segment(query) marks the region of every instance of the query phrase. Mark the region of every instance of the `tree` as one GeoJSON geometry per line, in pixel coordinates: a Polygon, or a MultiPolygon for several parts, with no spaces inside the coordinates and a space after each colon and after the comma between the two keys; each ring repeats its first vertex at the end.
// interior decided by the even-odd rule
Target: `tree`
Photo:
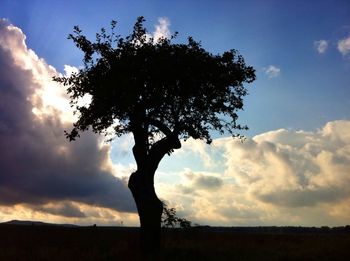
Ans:
{"type": "Polygon", "coordinates": [[[166,155],[181,147],[181,141],[189,138],[205,140],[209,145],[212,140],[210,131],[215,130],[222,134],[226,132],[234,136],[241,136],[236,131],[248,128],[237,123],[237,111],[243,109],[243,97],[248,93],[243,83],[251,83],[255,78],[255,71],[251,66],[247,66],[242,56],[235,50],[229,50],[220,55],[214,55],[203,49],[200,43],[189,37],[186,44],[173,43],[177,33],[169,39],[162,38],[156,41],[148,36],[143,24],[144,18],[139,16],[130,35],[124,38],[115,34],[116,21],[112,21],[110,35],[103,27],[96,37],[96,41],[92,42],[85,37],[78,26],[74,26],[74,32],[68,36],[84,54],[84,67],[69,77],[55,77],[54,80],[64,84],[70,97],[72,106],[75,106],[78,118],[70,132],[64,132],[70,141],[79,137],[79,133],[90,128],[96,133],[103,134],[113,133],[116,137],[132,132],[135,143],[132,150],[138,169],[130,175],[128,184],[136,203],[141,225],[141,239],[145,251],[154,251],[160,247],[160,228],[163,206],[154,189],[154,175],[160,161],[166,155]],[[86,95],[91,95],[91,103],[84,106],[78,106],[78,100],[86,95]]]}

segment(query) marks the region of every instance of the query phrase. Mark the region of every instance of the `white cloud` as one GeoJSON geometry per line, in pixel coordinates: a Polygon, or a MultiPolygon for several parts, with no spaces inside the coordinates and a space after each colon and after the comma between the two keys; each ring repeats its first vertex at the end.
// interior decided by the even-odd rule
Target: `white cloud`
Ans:
{"type": "Polygon", "coordinates": [[[326,49],[327,51],[328,46],[328,42],[325,40],[318,40],[320,41],[316,41],[315,40],[314,45],[318,53],[322,54],[325,53],[326,49]]]}
{"type": "Polygon", "coordinates": [[[171,36],[170,29],[169,31],[170,22],[168,18],[164,17],[160,17],[158,20],[158,24],[156,25],[155,26],[155,30],[153,33],[154,40],[156,41],[161,38],[168,38],[171,36]]]}
{"type": "Polygon", "coordinates": [[[181,154],[185,152],[186,151],[190,151],[198,155],[202,161],[205,167],[209,168],[213,166],[215,164],[214,163],[209,151],[209,148],[206,143],[202,141],[198,141],[191,138],[187,140],[188,141],[182,143],[182,149],[180,150],[176,150],[175,153],[177,154],[181,154]]]}
{"type": "Polygon", "coordinates": [[[349,37],[338,41],[338,45],[337,47],[340,53],[345,56],[346,55],[350,52],[350,37],[349,37]]]}
{"type": "Polygon", "coordinates": [[[263,68],[263,70],[268,77],[270,78],[274,78],[279,76],[281,71],[281,69],[273,65],[270,65],[270,66],[263,68]]]}
{"type": "Polygon", "coordinates": [[[76,67],[68,65],[64,65],[64,71],[66,76],[68,77],[79,72],[79,69],[76,67]]]}
{"type": "Polygon", "coordinates": [[[247,188],[250,195],[259,201],[271,204],[277,207],[308,207],[312,208],[325,204],[330,204],[334,205],[350,198],[350,178],[349,174],[350,164],[350,122],[346,121],[329,122],[324,128],[316,132],[293,132],[285,130],[279,130],[257,136],[243,144],[232,141],[227,145],[227,173],[235,178],[238,184],[247,188]]]}
{"type": "MultiPolygon", "coordinates": [[[[328,123],[321,129],[314,132],[279,130],[264,133],[248,139],[244,142],[228,138],[222,138],[214,140],[214,146],[208,146],[207,150],[223,152],[225,169],[223,173],[207,173],[203,176],[205,172],[188,170],[177,174],[184,177],[180,182],[159,185],[159,195],[184,209],[182,214],[198,223],[229,225],[299,225],[314,226],[328,225],[333,226],[347,224],[350,217],[350,209],[346,207],[350,199],[350,121],[334,121],[328,123]],[[207,185],[214,185],[211,190],[202,185],[202,180],[207,185]]],[[[213,152],[208,155],[217,155],[213,152]]],[[[191,149],[184,147],[185,151],[191,149]]]]}
{"type": "Polygon", "coordinates": [[[169,28],[170,26],[170,20],[166,17],[159,17],[158,19],[158,23],[154,25],[155,31],[154,29],[153,33],[146,33],[146,37],[148,41],[151,38],[153,38],[153,41],[156,43],[159,39],[164,38],[169,38],[171,37],[171,33],[169,28]]]}

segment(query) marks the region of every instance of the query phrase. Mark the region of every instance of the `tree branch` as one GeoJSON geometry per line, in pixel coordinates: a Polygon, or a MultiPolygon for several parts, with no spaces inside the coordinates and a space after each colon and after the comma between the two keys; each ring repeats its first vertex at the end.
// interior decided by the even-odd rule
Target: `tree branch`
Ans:
{"type": "Polygon", "coordinates": [[[155,171],[157,168],[159,163],[164,156],[166,154],[172,151],[172,150],[181,148],[181,143],[177,135],[175,137],[175,135],[171,133],[171,135],[164,138],[156,142],[151,148],[148,155],[148,162],[149,162],[152,169],[150,170],[155,171]]]}
{"type": "Polygon", "coordinates": [[[164,124],[160,121],[154,119],[150,119],[149,122],[152,125],[156,127],[168,137],[169,136],[173,135],[172,131],[164,124]]]}

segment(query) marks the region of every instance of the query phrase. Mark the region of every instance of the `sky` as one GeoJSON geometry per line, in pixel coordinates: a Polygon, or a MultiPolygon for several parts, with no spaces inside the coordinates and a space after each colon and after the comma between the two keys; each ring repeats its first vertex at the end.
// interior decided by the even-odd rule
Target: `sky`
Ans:
{"type": "Polygon", "coordinates": [[[217,54],[233,48],[241,53],[247,63],[256,69],[257,78],[255,82],[246,86],[250,94],[245,98],[244,111],[239,113],[239,123],[248,125],[249,130],[243,133],[246,137],[244,142],[213,133],[214,141],[211,146],[196,140],[182,141],[182,148],[163,160],[158,168],[155,183],[158,196],[170,206],[177,209],[178,215],[198,224],[228,226],[284,225],[307,226],[339,226],[348,224],[350,219],[350,18],[350,2],[345,0],[291,1],[284,0],[210,1],[162,1],[156,0],[106,1],[40,1],[0,0],[0,222],[13,219],[32,220],[61,223],[135,226],[139,224],[133,199],[126,185],[129,175],[137,168],[132,155],[133,137],[127,135],[108,143],[93,133],[85,132],[77,142],[69,143],[62,132],[71,128],[74,119],[64,88],[51,80],[54,75],[68,75],[82,64],[82,54],[67,37],[77,24],[91,40],[102,26],[108,28],[112,19],[117,20],[117,33],[123,36],[129,35],[138,16],[144,16],[149,35],[167,37],[178,30],[179,35],[176,41],[184,43],[189,35],[201,42],[203,47],[212,53],[217,54]]]}

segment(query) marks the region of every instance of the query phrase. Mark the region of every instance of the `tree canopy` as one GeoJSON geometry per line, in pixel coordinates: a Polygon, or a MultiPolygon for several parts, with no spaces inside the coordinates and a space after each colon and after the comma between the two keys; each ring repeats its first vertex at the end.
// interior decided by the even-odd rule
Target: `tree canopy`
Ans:
{"type": "Polygon", "coordinates": [[[237,111],[243,109],[243,97],[248,93],[243,83],[249,83],[255,80],[255,71],[251,66],[247,66],[243,58],[234,48],[221,54],[214,55],[202,48],[201,43],[189,37],[187,43],[175,43],[176,33],[169,39],[163,38],[156,41],[149,36],[143,24],[145,18],[139,17],[134,27],[132,34],[124,38],[115,33],[116,22],[112,21],[110,35],[102,28],[100,33],[96,34],[96,41],[92,42],[85,37],[79,27],[74,27],[74,33],[68,36],[84,54],[84,66],[78,72],[66,77],[55,77],[55,80],[67,86],[67,91],[70,96],[72,105],[77,105],[77,100],[86,95],[91,95],[91,104],[84,106],[75,106],[79,116],[71,132],[65,132],[68,139],[73,140],[78,137],[80,132],[90,128],[97,133],[106,133],[112,126],[114,134],[118,136],[131,132],[142,132],[144,137],[147,141],[146,147],[147,151],[162,137],[176,137],[176,139],[185,139],[190,138],[206,140],[207,144],[212,141],[211,130],[215,130],[222,134],[226,132],[234,136],[239,135],[235,131],[247,128],[237,123],[237,111]]]}

